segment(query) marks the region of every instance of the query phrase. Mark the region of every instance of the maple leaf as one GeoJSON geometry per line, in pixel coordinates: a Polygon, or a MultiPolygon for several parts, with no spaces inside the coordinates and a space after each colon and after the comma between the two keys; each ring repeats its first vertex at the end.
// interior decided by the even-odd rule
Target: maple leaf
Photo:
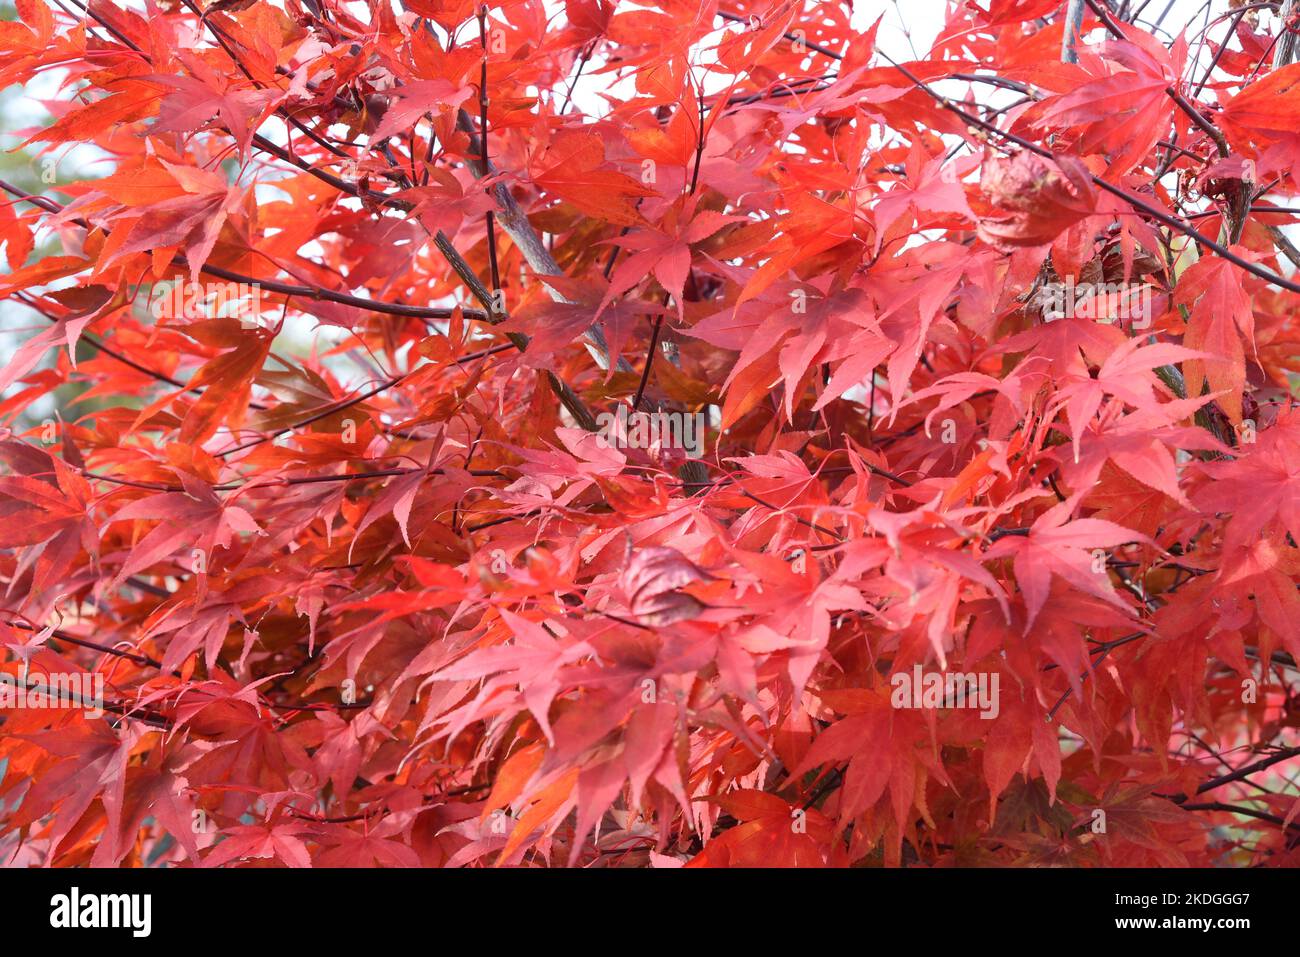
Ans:
{"type": "Polygon", "coordinates": [[[1052,577],[1060,577],[1074,587],[1125,608],[1106,575],[1095,570],[1094,551],[1146,540],[1143,536],[1105,520],[1087,518],[1068,520],[1074,503],[1066,501],[1053,506],[1039,517],[1023,536],[1007,536],[999,539],[982,554],[985,560],[1013,556],[1016,579],[1024,599],[1027,613],[1025,631],[1029,629],[1045,603],[1052,577]]]}
{"type": "Polygon", "coordinates": [[[318,862],[321,866],[366,868],[373,867],[421,867],[419,855],[409,846],[396,840],[344,829],[321,840],[329,846],[319,854],[318,862]]]}
{"type": "Polygon", "coordinates": [[[736,791],[715,799],[720,806],[740,823],[706,845],[703,852],[686,865],[692,867],[814,867],[825,863],[822,847],[831,828],[820,813],[793,807],[776,796],[759,791],[736,791]],[[801,815],[807,821],[801,824],[801,815]]]}
{"type": "Polygon", "coordinates": [[[1225,548],[1235,550],[1258,538],[1270,523],[1276,521],[1296,540],[1300,542],[1300,456],[1300,422],[1294,412],[1289,412],[1274,428],[1267,431],[1256,445],[1235,461],[1206,463],[1200,466],[1214,480],[1194,493],[1193,502],[1206,513],[1226,512],[1232,515],[1226,526],[1225,548]]]}
{"type": "Polygon", "coordinates": [[[116,866],[130,853],[132,841],[147,815],[155,817],[183,848],[191,861],[198,864],[200,853],[195,837],[193,800],[186,794],[187,780],[175,765],[176,758],[169,759],[157,754],[157,767],[131,767],[127,769],[125,782],[121,795],[110,797],[106,809],[110,819],[120,824],[116,831],[111,831],[100,843],[92,860],[93,867],[116,866]]]}
{"type": "Polygon", "coordinates": [[[1234,143],[1255,143],[1266,145],[1281,140],[1290,140],[1296,129],[1295,123],[1300,117],[1296,104],[1295,90],[1300,78],[1300,64],[1290,63],[1269,72],[1254,83],[1248,85],[1222,103],[1218,120],[1234,143]]]}
{"type": "MultiPolygon", "coordinates": [[[[1144,411],[1157,405],[1156,396],[1157,378],[1150,372],[1157,367],[1176,362],[1206,358],[1206,354],[1170,344],[1157,344],[1144,347],[1140,339],[1131,339],[1114,350],[1094,374],[1090,374],[1076,362],[1075,367],[1081,370],[1066,377],[1059,387],[1053,407],[1063,406],[1071,429],[1075,458],[1078,462],[1080,446],[1086,427],[1097,413],[1105,397],[1112,396],[1144,411]]],[[[1171,486],[1167,485],[1161,490],[1170,490],[1175,498],[1181,497],[1176,482],[1171,486]]],[[[1181,414],[1185,406],[1175,406],[1181,414]]]]}
{"type": "Polygon", "coordinates": [[[224,839],[203,858],[204,867],[215,867],[243,860],[278,859],[289,867],[312,867],[310,852],[302,839],[307,829],[301,824],[285,824],[272,826],[250,825],[235,827],[226,832],[224,839]]]}
{"type": "Polygon", "coordinates": [[[639,550],[632,555],[623,573],[620,583],[630,610],[637,619],[649,625],[662,626],[696,616],[704,606],[682,588],[693,583],[712,580],[712,576],[697,567],[676,550],[668,547],[656,547],[639,550]]]}
{"type": "Polygon", "coordinates": [[[121,828],[122,797],[129,753],[142,731],[139,727],[126,729],[120,736],[103,721],[80,721],[70,726],[18,737],[50,755],[53,761],[25,795],[21,810],[7,821],[8,827],[20,827],[50,814],[46,864],[51,863],[83,814],[96,798],[101,798],[110,817],[107,822],[113,834],[121,828]]]}
{"type": "Polygon", "coordinates": [[[444,170],[433,170],[431,176],[431,184],[411,187],[397,194],[401,199],[414,203],[414,211],[431,235],[441,230],[454,235],[465,219],[479,217],[496,206],[487,189],[467,189],[454,175],[444,170]]]}
{"type": "Polygon", "coordinates": [[[683,315],[682,293],[691,265],[691,245],[708,238],[729,223],[741,221],[743,217],[731,216],[708,210],[696,210],[691,203],[683,213],[683,217],[674,222],[670,219],[662,230],[635,229],[613,241],[618,245],[633,252],[624,258],[611,275],[610,284],[597,310],[598,317],[614,298],[629,290],[651,272],[676,303],[679,317],[683,315]]]}
{"type": "Polygon", "coordinates": [[[459,680],[492,676],[485,689],[485,693],[495,686],[511,683],[525,674],[528,678],[523,697],[548,740],[553,738],[548,713],[552,700],[563,684],[559,674],[563,667],[595,652],[586,641],[559,642],[539,624],[502,609],[501,620],[515,638],[514,645],[480,649],[471,653],[459,661],[440,670],[432,676],[433,680],[459,680]]]}
{"type": "Polygon", "coordinates": [[[499,327],[504,334],[519,332],[530,336],[529,348],[521,357],[522,363],[535,368],[549,368],[554,361],[554,354],[582,337],[592,327],[594,316],[605,333],[608,346],[608,373],[614,372],[630,335],[642,316],[663,316],[666,311],[662,305],[625,296],[611,296],[606,285],[596,282],[578,282],[562,277],[546,277],[544,281],[562,295],[563,299],[559,301],[549,299],[527,304],[513,312],[512,317],[499,327]]]}
{"type": "Polygon", "coordinates": [[[1127,40],[1109,40],[1097,47],[1098,56],[1126,69],[1102,68],[1070,92],[1043,100],[1032,111],[1034,126],[1041,129],[1078,129],[1081,135],[1075,148],[1083,155],[1104,152],[1109,153],[1110,175],[1117,176],[1127,172],[1147,155],[1169,128],[1175,103],[1165,92],[1179,77],[1187,51],[1180,37],[1173,54],[1140,30],[1129,28],[1127,40]]]}
{"type": "Polygon", "coordinates": [[[873,207],[873,216],[876,226],[875,252],[878,252],[886,234],[892,224],[910,208],[918,212],[954,213],[971,220],[976,219],[967,202],[965,191],[961,184],[961,176],[967,171],[964,167],[974,164],[960,163],[953,167],[947,166],[945,158],[926,159],[917,146],[908,157],[909,183],[898,186],[883,195],[873,207]]]}
{"type": "Polygon", "coordinates": [[[734,311],[717,313],[694,324],[689,334],[721,347],[739,350],[740,354],[724,384],[728,396],[723,408],[722,428],[726,428],[765,396],[774,381],[786,382],[785,407],[792,411],[796,389],[811,365],[822,359],[843,359],[826,389],[832,399],[860,381],[878,362],[893,351],[896,343],[879,333],[879,324],[870,312],[866,297],[860,290],[847,290],[827,296],[810,295],[807,289],[782,283],[774,286],[762,296],[738,305],[734,311]]]}
{"type": "Polygon", "coordinates": [[[458,108],[473,92],[469,87],[457,86],[443,78],[435,78],[406,84],[393,92],[384,109],[382,118],[372,134],[375,141],[381,141],[397,132],[405,130],[426,113],[458,108]]]}
{"type": "Polygon", "coordinates": [[[194,60],[195,77],[158,75],[143,77],[139,79],[173,91],[163,95],[158,110],[158,120],[154,126],[154,132],[190,133],[217,119],[235,136],[241,153],[247,152],[257,128],[276,108],[284,96],[273,90],[255,89],[235,89],[228,87],[218,75],[203,68],[200,60],[194,60]]]}
{"type": "Polygon", "coordinates": [[[10,459],[24,475],[0,476],[0,511],[5,527],[0,533],[0,546],[20,549],[20,567],[33,566],[29,599],[41,601],[57,588],[74,566],[82,548],[90,555],[99,555],[99,536],[89,509],[91,490],[85,479],[69,464],[40,452],[36,469],[21,459],[22,453],[15,449],[16,454],[10,459]]]}
{"type": "Polygon", "coordinates": [[[620,225],[633,225],[640,221],[640,217],[631,201],[633,197],[651,196],[654,192],[637,180],[614,168],[606,162],[604,145],[598,135],[576,131],[559,135],[544,155],[536,161],[538,171],[533,174],[533,181],[544,190],[569,202],[582,211],[620,225]]]}
{"type": "Polygon", "coordinates": [[[981,239],[998,249],[1008,251],[1025,246],[1039,246],[1050,242],[1066,229],[1094,211],[1096,196],[1086,167],[1076,159],[1062,155],[1050,160],[1024,150],[1009,158],[991,155],[986,158],[981,171],[981,189],[998,212],[980,218],[978,228],[981,239]]]}
{"type": "Polygon", "coordinates": [[[822,693],[827,703],[845,716],[817,736],[799,764],[799,774],[830,761],[849,760],[838,802],[840,820],[849,820],[876,804],[889,788],[897,766],[901,770],[906,759],[888,743],[893,738],[895,710],[890,707],[887,694],[862,688],[851,688],[822,693]]]}
{"type": "Polygon", "coordinates": [[[1074,436],[1081,439],[1082,455],[1072,461],[1078,467],[1065,469],[1074,487],[1089,487],[1095,483],[1105,462],[1109,460],[1146,486],[1158,490],[1183,505],[1191,505],[1181,487],[1178,466],[1172,449],[1195,449],[1219,451],[1222,446],[1204,431],[1179,428],[1170,424],[1186,417],[1210,400],[1206,397],[1201,399],[1178,400],[1146,408],[1119,418],[1113,416],[1102,426],[1074,436]]]}
{"type": "Polygon", "coordinates": [[[1236,424],[1242,419],[1240,394],[1245,382],[1245,349],[1254,350],[1254,323],[1252,305],[1243,286],[1241,272],[1224,259],[1209,257],[1192,264],[1183,274],[1176,298],[1182,302],[1193,303],[1184,342],[1188,347],[1208,353],[1208,358],[1197,358],[1187,364],[1184,373],[1188,396],[1200,395],[1204,386],[1221,395],[1219,401],[1228,417],[1236,424]]]}
{"type": "Polygon", "coordinates": [[[22,145],[43,141],[53,144],[91,141],[111,128],[127,124],[153,115],[158,112],[161,94],[157,87],[136,79],[114,78],[115,89],[108,91],[108,95],[80,108],[67,111],[55,124],[32,135],[22,145]]]}

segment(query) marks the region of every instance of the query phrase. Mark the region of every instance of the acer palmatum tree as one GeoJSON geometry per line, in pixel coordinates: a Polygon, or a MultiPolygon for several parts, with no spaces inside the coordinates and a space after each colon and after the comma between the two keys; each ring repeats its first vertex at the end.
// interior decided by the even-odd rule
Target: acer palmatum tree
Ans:
{"type": "Polygon", "coordinates": [[[1267,2],[1223,7],[1176,31],[1130,1],[989,0],[953,5],[930,49],[906,54],[877,39],[878,20],[838,3],[389,2],[19,2],[0,32],[2,82],[40,89],[49,118],[9,139],[33,165],[4,186],[5,312],[25,329],[4,367],[0,543],[4,547],[3,854],[7,863],[61,865],[1128,865],[1297,863],[1294,682],[1300,643],[1300,416],[1293,407],[1300,283],[1293,279],[1300,66],[1289,64],[1296,16],[1267,2]],[[82,179],[61,173],[74,150],[94,157],[82,179]]]}

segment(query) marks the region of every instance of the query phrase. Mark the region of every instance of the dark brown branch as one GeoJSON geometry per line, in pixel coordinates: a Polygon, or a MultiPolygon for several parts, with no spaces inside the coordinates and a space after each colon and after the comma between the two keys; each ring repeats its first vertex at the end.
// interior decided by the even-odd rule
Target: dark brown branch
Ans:
{"type": "MultiPolygon", "coordinates": [[[[50,633],[50,637],[67,643],[94,650],[131,661],[139,665],[161,669],[162,665],[160,661],[144,654],[129,652],[77,637],[59,629],[53,629],[50,633]]],[[[31,624],[14,619],[3,622],[10,627],[34,633],[38,633],[43,630],[31,624]]]]}
{"type": "MultiPolygon", "coordinates": [[[[267,487],[283,487],[300,485],[361,480],[399,476],[422,472],[434,475],[444,474],[442,469],[426,469],[422,467],[412,467],[334,474],[303,476],[264,480],[254,479],[211,486],[212,491],[230,491],[248,486],[267,487]]],[[[133,480],[93,472],[82,468],[79,473],[88,479],[105,481],[119,485],[146,490],[164,492],[186,492],[185,486],[173,484],[133,480]]],[[[503,472],[494,469],[486,470],[469,470],[469,474],[476,477],[507,477],[503,472]]]]}
{"type": "MultiPolygon", "coordinates": [[[[1300,754],[1300,746],[1281,750],[1267,757],[1205,782],[1196,789],[1195,794],[1199,795],[1227,784],[1243,780],[1250,775],[1287,760],[1300,754]]],[[[1187,794],[1180,793],[1171,795],[1159,795],[1179,804],[1183,804],[1189,799],[1187,794]]]]}

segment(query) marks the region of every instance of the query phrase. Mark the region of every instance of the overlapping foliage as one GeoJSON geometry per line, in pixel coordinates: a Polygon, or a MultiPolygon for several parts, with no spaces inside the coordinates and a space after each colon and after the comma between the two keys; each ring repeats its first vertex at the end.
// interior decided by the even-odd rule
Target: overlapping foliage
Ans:
{"type": "Polygon", "coordinates": [[[17,2],[18,20],[0,24],[3,85],[61,76],[49,122],[16,138],[39,166],[75,145],[102,151],[95,178],[4,188],[2,296],[35,325],[4,367],[0,540],[8,674],[101,673],[106,708],[9,708],[3,714],[3,855],[21,864],[691,866],[1296,864],[1296,791],[1283,776],[1297,745],[1290,693],[1300,646],[1300,426],[1290,378],[1300,371],[1287,199],[1299,192],[1300,66],[1280,63],[1254,3],[1215,15],[1222,43],[1193,28],[1172,42],[1096,0],[1072,44],[1057,0],[965,0],[953,6],[932,48],[897,64],[843,4],[506,0],[483,10],[463,0],[88,3],[17,2]],[[703,453],[611,446],[592,431],[616,408],[710,417],[703,453]],[[997,677],[999,711],[893,707],[891,677],[917,668],[997,677]],[[1104,306],[1053,313],[1052,295],[1093,283],[1115,284],[1151,307],[1121,322],[1104,306]],[[225,283],[245,298],[234,313],[198,303],[225,283]],[[41,409],[79,388],[58,417],[41,409]]]}

